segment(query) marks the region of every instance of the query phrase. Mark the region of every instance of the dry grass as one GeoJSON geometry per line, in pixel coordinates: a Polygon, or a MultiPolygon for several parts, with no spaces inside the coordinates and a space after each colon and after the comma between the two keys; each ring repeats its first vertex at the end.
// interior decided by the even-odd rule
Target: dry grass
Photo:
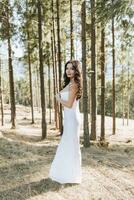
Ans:
{"type": "Polygon", "coordinates": [[[134,197],[134,184],[133,179],[134,167],[134,149],[132,144],[128,143],[121,146],[117,145],[113,145],[106,148],[104,147],[98,147],[97,145],[93,145],[89,148],[84,148],[81,144],[82,158],[82,171],[83,175],[82,180],[82,184],[79,185],[75,184],[64,184],[62,185],[47,178],[49,169],[52,161],[60,138],[53,137],[54,141],[53,143],[50,136],[46,141],[38,142],[28,142],[19,138],[16,139],[16,136],[14,134],[10,134],[10,138],[6,133],[4,137],[1,133],[0,152],[0,200],[12,200],[35,199],[46,199],[50,200],[52,199],[87,200],[96,200],[101,199],[103,200],[108,198],[110,200],[115,199],[132,200],[134,197]]]}
{"type": "Polygon", "coordinates": [[[48,126],[48,136],[46,140],[40,142],[40,127],[38,123],[32,125],[28,119],[24,119],[25,113],[19,118],[17,129],[15,130],[10,130],[9,124],[1,129],[0,136],[0,200],[53,200],[51,199],[60,200],[112,200],[134,200],[134,139],[132,134],[128,131],[125,136],[125,130],[123,136],[121,135],[122,131],[114,136],[110,135],[107,135],[107,143],[102,145],[97,142],[92,143],[91,148],[84,148],[82,144],[83,140],[81,135],[82,168],[82,184],[61,184],[52,181],[48,178],[48,174],[52,160],[53,160],[60,137],[55,136],[59,133],[50,126],[48,126]]]}

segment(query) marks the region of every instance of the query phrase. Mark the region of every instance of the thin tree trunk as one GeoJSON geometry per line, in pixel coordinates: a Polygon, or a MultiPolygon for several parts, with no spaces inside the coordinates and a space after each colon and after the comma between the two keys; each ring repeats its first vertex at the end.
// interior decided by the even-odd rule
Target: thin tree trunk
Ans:
{"type": "Polygon", "coordinates": [[[3,105],[3,101],[2,88],[2,71],[1,58],[0,60],[0,97],[1,111],[1,124],[3,127],[4,123],[4,116],[3,105]]]}
{"type": "MultiPolygon", "coordinates": [[[[96,53],[95,51],[96,55],[95,58],[96,56],[96,88],[98,88],[99,81],[98,78],[99,80],[98,76],[98,72],[100,69],[101,68],[100,63],[100,51],[101,47],[100,46],[101,40],[100,36],[101,38],[100,29],[100,23],[98,23],[96,27],[96,35],[95,33],[96,39],[96,43],[95,41],[96,45],[96,53]]],[[[96,91],[96,112],[97,114],[98,100],[97,102],[98,95],[96,91]]],[[[97,16],[96,17],[97,19],[97,16]]]]}
{"type": "MultiPolygon", "coordinates": [[[[59,11],[59,0],[56,0],[57,14],[57,38],[58,42],[57,40],[58,44],[58,62],[59,76],[59,90],[61,90],[61,78],[62,74],[61,65],[61,52],[60,41],[61,43],[60,38],[60,26],[59,11]]],[[[63,132],[62,117],[62,106],[60,103],[60,111],[59,122],[59,126],[61,134],[61,136],[63,132]]]]}
{"type": "Polygon", "coordinates": [[[14,82],[13,71],[12,60],[12,56],[11,41],[10,29],[9,14],[9,3],[8,1],[7,12],[7,22],[8,28],[7,26],[8,30],[8,54],[9,70],[9,79],[10,91],[10,95],[11,111],[11,119],[12,127],[10,128],[14,128],[16,127],[15,123],[16,115],[15,97],[14,88],[14,82]]]}
{"type": "Polygon", "coordinates": [[[105,33],[103,28],[101,31],[101,135],[100,140],[105,140],[105,33]]]}
{"type": "Polygon", "coordinates": [[[116,127],[115,112],[115,40],[114,25],[114,16],[112,19],[112,58],[113,72],[112,88],[112,91],[113,95],[112,93],[113,98],[112,107],[113,121],[113,125],[112,134],[115,134],[116,127]]]}
{"type": "Polygon", "coordinates": [[[41,105],[39,104],[41,104],[40,101],[40,87],[39,74],[38,63],[36,66],[36,71],[37,77],[36,75],[37,85],[37,101],[38,111],[40,112],[41,105]]]}
{"type": "Polygon", "coordinates": [[[43,59],[42,48],[42,23],[41,8],[41,4],[40,0],[38,0],[38,5],[37,3],[38,9],[38,27],[39,43],[39,57],[40,73],[40,86],[41,100],[42,116],[42,139],[45,139],[47,135],[47,131],[46,116],[46,111],[45,96],[44,81],[44,75],[43,62],[42,57],[43,59]]]}
{"type": "MultiPolygon", "coordinates": [[[[91,79],[88,79],[88,112],[90,115],[91,117],[91,79]]],[[[90,120],[89,119],[89,121],[90,121],[90,120]]]]}
{"type": "Polygon", "coordinates": [[[55,34],[55,26],[54,15],[53,4],[53,0],[52,1],[52,34],[51,41],[52,55],[53,67],[53,71],[54,87],[54,100],[55,116],[56,128],[59,128],[59,105],[55,97],[57,91],[58,93],[58,87],[57,72],[57,59],[56,55],[57,53],[56,49],[55,34]]]}
{"type": "Polygon", "coordinates": [[[130,82],[129,75],[130,77],[129,73],[130,75],[129,68],[129,61],[128,63],[128,79],[127,92],[128,92],[127,99],[127,125],[129,125],[129,106],[130,94],[129,89],[130,91],[130,82]]]}
{"type": "MultiPolygon", "coordinates": [[[[66,46],[64,44],[64,53],[63,57],[65,57],[63,59],[65,64],[66,62],[66,46]]],[[[65,43],[66,45],[66,42],[65,43]]]]}
{"type": "MultiPolygon", "coordinates": [[[[78,57],[78,37],[76,37],[75,42],[75,51],[74,49],[75,53],[75,57],[77,61],[78,57]]],[[[77,30],[76,31],[77,33],[77,30]]]]}
{"type": "Polygon", "coordinates": [[[83,77],[83,108],[84,118],[83,122],[84,130],[84,145],[85,147],[89,147],[90,146],[89,131],[88,113],[88,104],[87,87],[87,81],[86,64],[86,27],[85,29],[86,23],[86,3],[85,0],[82,4],[82,12],[81,10],[82,16],[81,15],[82,19],[82,61],[83,77]]]}
{"type": "Polygon", "coordinates": [[[54,11],[53,6],[54,8],[53,4],[53,0],[52,1],[52,25],[53,29],[52,27],[53,36],[54,50],[54,55],[55,69],[55,74],[56,88],[56,92],[58,92],[59,85],[58,84],[58,79],[57,64],[57,54],[56,41],[55,26],[54,11]]]}
{"type": "Polygon", "coordinates": [[[30,49],[29,41],[30,41],[29,31],[27,30],[28,44],[28,58],[29,72],[29,77],[30,91],[31,106],[32,121],[32,124],[34,124],[34,116],[33,101],[33,97],[32,82],[32,77],[31,68],[31,64],[30,49]]]}
{"type": "Polygon", "coordinates": [[[48,83],[49,97],[49,123],[50,125],[52,120],[51,119],[51,109],[52,105],[51,100],[51,86],[50,73],[50,64],[49,59],[51,58],[48,58],[48,83]]]}
{"type": "Polygon", "coordinates": [[[96,41],[95,24],[95,0],[91,0],[91,68],[92,72],[91,79],[91,138],[92,140],[96,140],[96,47],[95,49],[96,41]]]}
{"type": "Polygon", "coordinates": [[[73,23],[72,10],[72,0],[70,0],[70,41],[71,53],[70,51],[71,54],[70,59],[72,60],[74,57],[74,38],[73,27],[73,23]]]}
{"type": "Polygon", "coordinates": [[[123,124],[124,126],[124,67],[122,62],[122,114],[123,124]]]}

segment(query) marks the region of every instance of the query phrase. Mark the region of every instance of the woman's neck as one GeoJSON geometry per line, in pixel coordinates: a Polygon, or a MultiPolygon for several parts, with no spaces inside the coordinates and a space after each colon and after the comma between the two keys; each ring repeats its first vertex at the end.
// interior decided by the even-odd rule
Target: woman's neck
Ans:
{"type": "Polygon", "coordinates": [[[74,78],[70,79],[70,83],[69,81],[70,84],[74,83],[74,78]]]}

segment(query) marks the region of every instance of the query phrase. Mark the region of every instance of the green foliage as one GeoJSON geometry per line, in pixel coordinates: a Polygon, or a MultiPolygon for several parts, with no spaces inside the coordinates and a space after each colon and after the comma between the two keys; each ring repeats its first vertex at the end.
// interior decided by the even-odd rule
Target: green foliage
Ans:
{"type": "Polygon", "coordinates": [[[12,37],[16,32],[16,25],[14,24],[12,19],[13,15],[13,7],[10,3],[9,0],[2,0],[2,2],[0,2],[0,37],[2,40],[6,40],[8,37],[12,37]]]}
{"type": "MultiPolygon", "coordinates": [[[[23,67],[25,68],[24,78],[19,80],[15,83],[16,91],[16,101],[21,104],[30,105],[29,85],[28,76],[28,45],[29,43],[31,63],[33,76],[37,76],[36,65],[38,69],[38,21],[37,0],[17,0],[9,1],[9,6],[7,7],[8,4],[8,0],[2,0],[0,3],[0,38],[2,41],[6,40],[8,36],[7,29],[7,9],[9,9],[10,25],[10,34],[12,41],[15,33],[19,39],[23,42],[24,55],[21,59],[24,63],[23,67]],[[17,17],[19,20],[19,25],[15,23],[13,17],[17,17]],[[27,36],[29,31],[29,37],[27,36]]],[[[133,40],[134,36],[133,32],[134,28],[133,16],[134,18],[133,6],[131,6],[132,1],[128,0],[120,1],[122,0],[96,0],[96,28],[100,33],[101,28],[106,27],[106,49],[111,49],[111,42],[108,37],[108,33],[107,31],[111,32],[111,26],[107,26],[111,23],[111,19],[114,17],[115,21],[115,36],[118,41],[120,41],[118,45],[115,44],[116,48],[116,62],[120,61],[119,62],[120,68],[127,65],[127,59],[131,60],[129,61],[131,67],[132,65],[133,59],[130,59],[130,57],[126,58],[126,54],[129,52],[133,52],[133,40]],[[119,36],[116,35],[118,33],[119,36]]],[[[44,72],[47,74],[48,59],[50,62],[50,68],[52,63],[51,52],[51,41],[52,19],[52,1],[44,0],[41,1],[42,15],[42,24],[43,36],[42,40],[43,44],[43,54],[44,72]]],[[[60,16],[61,46],[62,61],[66,60],[67,55],[70,51],[70,4],[69,0],[60,0],[60,16]]],[[[127,109],[127,94],[128,89],[127,85],[128,81],[127,78],[127,74],[123,75],[125,76],[124,82],[122,76],[121,70],[117,78],[118,80],[116,83],[116,116],[122,116],[122,90],[124,89],[125,112],[127,109]]],[[[74,30],[75,40],[80,41],[81,39],[81,16],[81,0],[73,1],[73,12],[74,30]]],[[[86,23],[87,43],[87,59],[87,73],[90,79],[92,73],[90,64],[91,60],[90,53],[91,40],[90,36],[91,28],[91,18],[90,1],[87,1],[87,19],[86,23]]],[[[106,82],[105,114],[111,116],[112,116],[112,82],[106,82]]],[[[130,88],[129,92],[130,97],[129,101],[130,109],[130,117],[134,119],[134,102],[134,92],[132,89],[133,81],[132,71],[130,71],[130,88]]],[[[55,34],[57,30],[56,21],[57,16],[56,13],[56,1],[54,0],[54,12],[55,34]]],[[[98,96],[98,113],[100,113],[100,96],[98,96]]],[[[99,33],[97,35],[97,43],[98,49],[100,44],[99,37],[99,33]]],[[[99,82],[100,80],[99,68],[97,72],[98,80],[99,82]]],[[[106,59],[109,60],[111,55],[109,54],[106,59]]],[[[6,96],[6,101],[8,101],[8,95],[4,95],[6,96]]],[[[99,67],[100,63],[97,63],[99,67]]],[[[46,95],[48,91],[48,87],[46,93],[46,95]]],[[[33,85],[35,84],[33,81],[33,85]]]]}
{"type": "Polygon", "coordinates": [[[29,84],[27,79],[23,78],[21,79],[16,82],[16,102],[17,104],[21,104],[26,106],[30,106],[30,101],[31,103],[30,97],[29,84]]]}
{"type": "Polygon", "coordinates": [[[97,21],[99,22],[103,22],[105,24],[114,17],[118,20],[120,20],[123,16],[129,14],[132,18],[133,14],[133,11],[131,7],[132,2],[128,0],[124,0],[123,2],[119,0],[98,0],[96,1],[96,5],[97,21]]]}
{"type": "MultiPolygon", "coordinates": [[[[134,78],[132,74],[130,78],[130,84],[128,89],[128,84],[127,75],[124,76],[124,80],[122,83],[122,74],[119,74],[118,81],[117,80],[115,87],[116,89],[115,94],[116,92],[116,117],[122,117],[122,111],[123,113],[122,106],[123,101],[124,103],[124,113],[127,118],[128,103],[127,105],[128,100],[129,98],[129,111],[130,111],[129,115],[131,119],[134,119],[134,91],[133,87],[134,83],[134,78]],[[123,92],[123,98],[122,95],[122,90],[123,92]]],[[[105,93],[105,115],[108,116],[112,116],[112,82],[108,81],[106,84],[105,93]]],[[[101,106],[100,108],[101,102],[101,98],[99,94],[98,99],[98,114],[102,113],[101,112],[101,106]]]]}

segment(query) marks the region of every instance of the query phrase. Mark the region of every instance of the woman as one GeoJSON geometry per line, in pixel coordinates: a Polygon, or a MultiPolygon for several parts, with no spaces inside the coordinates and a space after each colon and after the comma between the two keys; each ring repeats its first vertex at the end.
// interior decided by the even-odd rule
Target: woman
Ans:
{"type": "Polygon", "coordinates": [[[49,174],[49,177],[53,180],[62,184],[67,183],[81,183],[81,179],[82,175],[81,170],[81,153],[79,140],[80,136],[80,128],[81,124],[80,121],[79,102],[80,97],[81,99],[82,87],[82,81],[80,69],[80,65],[79,61],[75,60],[73,61],[69,61],[65,64],[64,81],[64,85],[62,90],[56,96],[57,101],[59,101],[64,107],[64,121],[63,126],[64,128],[62,137],[57,149],[54,160],[53,160],[49,174]]]}

